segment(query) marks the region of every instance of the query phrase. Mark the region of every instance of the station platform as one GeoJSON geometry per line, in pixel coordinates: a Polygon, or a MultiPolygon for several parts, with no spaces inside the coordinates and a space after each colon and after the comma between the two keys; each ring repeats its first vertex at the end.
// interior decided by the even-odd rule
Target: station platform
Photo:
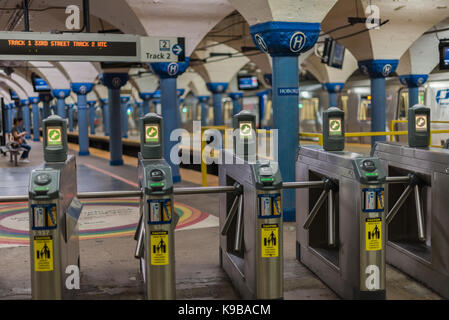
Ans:
{"type": "MultiPolygon", "coordinates": [[[[136,244],[133,237],[139,215],[137,199],[101,199],[84,201],[85,206],[80,218],[81,287],[77,295],[77,299],[143,299],[143,289],[138,260],[133,257],[136,244]]],[[[181,216],[176,233],[176,295],[178,299],[239,299],[238,295],[220,266],[218,257],[219,237],[218,219],[219,209],[218,196],[205,194],[200,196],[176,196],[175,208],[181,216]]],[[[31,299],[28,233],[28,211],[26,203],[11,203],[0,207],[0,299],[31,299]]],[[[106,151],[90,148],[91,156],[77,157],[78,173],[78,191],[87,191],[135,190],[137,186],[137,158],[124,156],[125,165],[111,167],[108,163],[109,155],[106,151]]],[[[309,270],[295,259],[296,223],[284,223],[284,299],[338,299],[337,295],[309,270]]],[[[15,168],[8,157],[0,157],[0,173],[5,182],[0,187],[0,195],[21,195],[27,192],[29,171],[41,164],[43,157],[41,142],[29,142],[32,147],[29,164],[21,163],[15,168]]],[[[438,295],[408,277],[391,266],[387,266],[387,298],[392,300],[401,299],[442,299],[438,295]]],[[[176,186],[199,186],[201,181],[200,173],[191,170],[181,169],[182,181],[176,186]]],[[[208,175],[209,185],[218,185],[217,176],[208,175]]],[[[70,153],[76,153],[78,146],[70,143],[70,153]]]]}

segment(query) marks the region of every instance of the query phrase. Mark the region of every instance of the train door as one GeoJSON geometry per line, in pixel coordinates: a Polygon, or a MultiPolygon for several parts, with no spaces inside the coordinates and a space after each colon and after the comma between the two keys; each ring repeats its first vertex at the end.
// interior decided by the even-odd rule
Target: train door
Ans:
{"type": "Polygon", "coordinates": [[[320,119],[320,111],[319,107],[320,99],[317,97],[312,97],[310,98],[300,98],[299,109],[300,107],[300,131],[307,132],[320,132],[322,128],[317,128],[318,119],[320,119]]]}

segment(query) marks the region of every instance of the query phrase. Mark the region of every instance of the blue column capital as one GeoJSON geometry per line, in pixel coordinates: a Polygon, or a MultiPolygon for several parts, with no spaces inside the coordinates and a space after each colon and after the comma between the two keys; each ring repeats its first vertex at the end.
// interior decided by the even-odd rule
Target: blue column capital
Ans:
{"type": "Polygon", "coordinates": [[[179,103],[183,103],[184,102],[184,98],[179,98],[179,103]]]}
{"type": "Polygon", "coordinates": [[[267,89],[267,90],[260,91],[256,93],[256,97],[257,96],[261,97],[266,96],[270,94],[271,89],[267,89]]]}
{"type": "Polygon", "coordinates": [[[108,103],[108,99],[107,98],[104,98],[100,99],[100,100],[103,105],[108,103]]]}
{"type": "Polygon", "coordinates": [[[58,99],[64,99],[70,95],[70,89],[53,89],[52,92],[53,97],[57,98],[58,99]]]}
{"type": "Polygon", "coordinates": [[[20,102],[21,105],[24,106],[28,105],[29,103],[29,99],[21,99],[20,102]]]}
{"type": "Polygon", "coordinates": [[[202,96],[197,96],[198,101],[202,103],[205,103],[209,101],[210,97],[211,96],[204,95],[202,96]]]}
{"type": "Polygon", "coordinates": [[[227,90],[228,86],[228,83],[224,82],[208,82],[210,83],[206,83],[207,89],[211,91],[214,94],[223,93],[227,90]]]}
{"type": "Polygon", "coordinates": [[[340,93],[344,86],[344,83],[336,82],[332,83],[323,83],[322,86],[323,89],[330,93],[340,93]]]}
{"type": "Polygon", "coordinates": [[[185,93],[185,89],[181,88],[179,88],[178,90],[177,88],[177,93],[178,97],[183,95],[185,93]]]}
{"type": "Polygon", "coordinates": [[[156,99],[152,101],[154,102],[153,103],[156,105],[161,103],[161,100],[160,99],[156,99]]]}
{"type": "Polygon", "coordinates": [[[97,101],[95,100],[88,100],[87,103],[89,107],[92,107],[96,105],[97,101]]]}
{"type": "Polygon", "coordinates": [[[379,59],[377,60],[364,60],[358,62],[358,66],[362,74],[369,76],[371,78],[383,78],[387,77],[393,73],[396,69],[400,60],[394,59],[379,59]]]}
{"type": "Polygon", "coordinates": [[[104,73],[99,76],[99,78],[103,85],[109,88],[110,89],[118,89],[126,84],[129,79],[129,74],[127,73],[104,73]]]}
{"type": "Polygon", "coordinates": [[[142,107],[143,103],[142,101],[136,101],[136,104],[139,108],[142,107]]]}
{"type": "Polygon", "coordinates": [[[184,62],[159,62],[149,63],[149,65],[155,74],[157,74],[160,78],[164,79],[165,78],[175,78],[185,72],[188,67],[189,62],[189,58],[187,57],[186,57],[184,62]]]}
{"type": "Polygon", "coordinates": [[[243,97],[243,93],[241,92],[232,92],[227,95],[233,100],[239,99],[243,97]]]}
{"type": "Polygon", "coordinates": [[[306,51],[313,47],[317,40],[321,30],[321,23],[292,22],[272,21],[257,24],[250,27],[250,33],[253,41],[258,48],[260,50],[273,56],[297,56],[301,53],[306,51]]]}
{"type": "Polygon", "coordinates": [[[419,87],[424,84],[427,80],[428,79],[428,75],[426,74],[410,74],[406,75],[403,75],[399,76],[399,81],[400,79],[401,84],[406,85],[409,87],[419,87]]]}
{"type": "Polygon", "coordinates": [[[76,82],[78,83],[73,83],[71,84],[71,88],[76,94],[85,95],[90,92],[93,88],[94,84],[93,83],[83,82],[76,82]]]}
{"type": "Polygon", "coordinates": [[[122,104],[127,103],[130,101],[130,96],[120,96],[120,101],[122,104]]]}
{"type": "Polygon", "coordinates": [[[153,94],[152,98],[159,99],[161,98],[161,94],[160,90],[155,90],[153,94]]]}
{"type": "Polygon", "coordinates": [[[154,93],[148,92],[141,92],[140,91],[139,96],[142,100],[149,100],[153,97],[154,93]]]}
{"type": "Polygon", "coordinates": [[[30,103],[34,104],[38,104],[40,101],[39,97],[29,97],[29,99],[30,103]]]}

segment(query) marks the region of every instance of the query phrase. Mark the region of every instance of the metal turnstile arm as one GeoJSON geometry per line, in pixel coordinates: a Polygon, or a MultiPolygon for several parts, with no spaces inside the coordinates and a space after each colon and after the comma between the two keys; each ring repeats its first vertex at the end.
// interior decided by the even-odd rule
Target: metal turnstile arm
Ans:
{"type": "Polygon", "coordinates": [[[239,195],[235,197],[230,210],[229,214],[228,214],[224,225],[221,232],[222,235],[226,235],[237,212],[238,205],[240,201],[240,197],[242,197],[242,195],[239,195]]]}
{"type": "Polygon", "coordinates": [[[318,199],[318,200],[312,209],[305,222],[303,226],[304,229],[308,230],[310,226],[317,214],[319,210],[324,203],[329,193],[329,190],[323,190],[318,199]]]}
{"type": "Polygon", "coordinates": [[[334,208],[333,193],[334,193],[332,189],[330,189],[328,195],[328,245],[331,246],[335,246],[336,241],[335,228],[335,213],[334,208]]]}
{"type": "Polygon", "coordinates": [[[418,236],[419,240],[424,241],[425,241],[424,220],[423,214],[422,211],[421,200],[419,190],[419,186],[415,184],[414,188],[415,202],[417,217],[418,232],[418,236]]]}
{"type": "Polygon", "coordinates": [[[237,252],[241,251],[242,240],[243,236],[243,195],[239,196],[238,212],[237,217],[236,226],[235,243],[234,248],[237,252]]]}
{"type": "Polygon", "coordinates": [[[144,240],[144,230],[143,215],[140,218],[137,231],[137,242],[135,254],[135,258],[140,259],[138,258],[143,258],[144,240]]]}
{"type": "Polygon", "coordinates": [[[283,182],[282,184],[282,188],[285,189],[289,189],[308,188],[322,188],[325,186],[325,182],[323,181],[307,181],[305,182],[283,182]]]}
{"type": "Polygon", "coordinates": [[[386,223],[389,224],[395,216],[399,210],[400,208],[411,193],[413,191],[411,185],[408,185],[397,201],[393,207],[389,212],[386,218],[386,223]]]}

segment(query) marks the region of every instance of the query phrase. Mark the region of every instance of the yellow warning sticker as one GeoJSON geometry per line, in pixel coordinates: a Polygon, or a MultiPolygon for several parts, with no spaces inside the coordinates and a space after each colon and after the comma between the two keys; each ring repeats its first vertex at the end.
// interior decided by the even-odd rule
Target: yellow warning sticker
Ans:
{"type": "Polygon", "coordinates": [[[261,229],[261,254],[262,258],[279,257],[279,229],[278,224],[262,224],[261,229]]]}
{"type": "Polygon", "coordinates": [[[151,265],[169,265],[169,246],[168,231],[150,231],[150,247],[151,265]]]}
{"type": "Polygon", "coordinates": [[[36,272],[47,271],[53,271],[53,256],[54,256],[52,236],[34,236],[34,267],[36,272]]]}
{"type": "Polygon", "coordinates": [[[366,240],[366,251],[373,251],[382,250],[382,220],[379,216],[378,218],[366,218],[365,226],[366,240]]]}

